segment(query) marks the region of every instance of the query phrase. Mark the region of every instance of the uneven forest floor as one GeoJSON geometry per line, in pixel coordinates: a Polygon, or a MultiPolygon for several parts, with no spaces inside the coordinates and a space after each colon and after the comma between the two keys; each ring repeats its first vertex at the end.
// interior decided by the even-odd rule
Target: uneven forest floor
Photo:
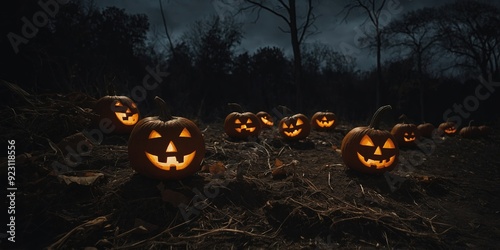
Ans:
{"type": "MultiPolygon", "coordinates": [[[[198,124],[204,135],[207,150],[201,171],[193,177],[180,181],[162,181],[152,180],[135,173],[129,166],[127,150],[127,136],[106,135],[101,143],[93,145],[68,172],[54,171],[54,163],[64,163],[63,139],[86,129],[85,125],[92,113],[88,107],[91,101],[82,95],[69,96],[53,95],[40,97],[25,96],[25,102],[13,107],[1,108],[0,113],[5,118],[0,125],[3,140],[15,138],[18,151],[16,169],[16,243],[7,246],[20,249],[38,249],[48,247],[58,249],[93,247],[100,249],[208,249],[260,248],[265,249],[398,248],[452,249],[463,248],[484,249],[498,248],[500,233],[500,131],[496,126],[492,137],[473,140],[458,136],[428,140],[419,148],[401,150],[402,163],[389,174],[375,176],[358,174],[346,168],[340,156],[339,148],[343,137],[354,126],[345,121],[333,132],[312,132],[306,140],[290,143],[279,138],[276,129],[264,130],[256,141],[232,141],[224,134],[222,123],[198,124]]],[[[6,176],[6,158],[1,161],[2,176],[6,176]]],[[[73,143],[83,140],[77,133],[73,143]]]]}

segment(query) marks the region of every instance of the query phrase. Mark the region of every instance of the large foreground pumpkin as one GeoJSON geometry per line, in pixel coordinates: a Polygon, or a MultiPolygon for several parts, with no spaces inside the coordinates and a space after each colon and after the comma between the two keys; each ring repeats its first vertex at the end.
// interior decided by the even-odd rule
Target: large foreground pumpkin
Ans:
{"type": "Polygon", "coordinates": [[[154,117],[147,117],[139,121],[131,133],[128,145],[128,151],[131,167],[136,171],[148,177],[163,180],[178,180],[192,175],[200,170],[205,151],[204,139],[200,130],[191,120],[181,117],[171,116],[167,110],[165,102],[160,97],[155,97],[155,101],[159,107],[161,112],[160,116],[154,117]]]}
{"type": "Polygon", "coordinates": [[[389,131],[379,129],[379,124],[382,113],[391,109],[391,105],[387,105],[379,108],[375,113],[368,127],[357,127],[348,132],[344,138],[341,145],[342,158],[345,164],[350,168],[361,173],[378,174],[390,171],[395,168],[398,162],[399,153],[399,149],[394,137],[389,131]]]}

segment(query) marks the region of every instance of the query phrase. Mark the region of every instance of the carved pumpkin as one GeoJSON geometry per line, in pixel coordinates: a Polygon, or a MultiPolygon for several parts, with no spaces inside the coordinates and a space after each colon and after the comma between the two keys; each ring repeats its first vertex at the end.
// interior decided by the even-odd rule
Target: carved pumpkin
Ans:
{"type": "Polygon", "coordinates": [[[274,123],[273,117],[268,113],[264,111],[261,111],[256,114],[256,116],[259,118],[261,125],[262,128],[269,128],[273,127],[274,123]]]}
{"type": "Polygon", "coordinates": [[[260,120],[254,113],[250,112],[244,112],[239,104],[233,103],[228,103],[229,106],[238,108],[240,112],[233,112],[226,116],[224,124],[224,129],[226,134],[230,137],[236,139],[246,139],[250,137],[258,137],[260,133],[261,129],[261,124],[260,120]]]}
{"type": "Polygon", "coordinates": [[[312,116],[311,121],[311,127],[318,131],[325,131],[332,130],[336,127],[337,123],[337,119],[335,114],[332,112],[325,111],[327,112],[317,112],[312,116]]]}
{"type": "Polygon", "coordinates": [[[136,124],[139,120],[139,111],[136,104],[128,97],[124,96],[113,96],[109,95],[103,97],[98,100],[95,106],[95,111],[98,116],[94,122],[98,127],[101,121],[105,119],[109,119],[114,127],[113,133],[130,133],[136,124]]]}
{"type": "Polygon", "coordinates": [[[464,138],[474,139],[479,137],[481,136],[481,132],[479,128],[477,126],[473,126],[471,125],[473,121],[474,120],[471,120],[468,125],[467,127],[463,127],[459,132],[460,135],[464,138]]]}
{"type": "Polygon", "coordinates": [[[416,141],[420,138],[420,133],[415,124],[407,123],[407,118],[404,114],[399,118],[402,122],[397,124],[392,128],[391,133],[393,135],[397,142],[399,146],[414,146],[416,141]]]}
{"type": "Polygon", "coordinates": [[[356,127],[346,134],[341,145],[342,158],[345,164],[350,168],[361,173],[374,174],[384,173],[395,168],[398,162],[399,150],[397,143],[395,139],[390,132],[378,129],[381,114],[387,110],[391,109],[391,105],[387,105],[379,108],[375,113],[368,127],[356,127]]]}
{"type": "Polygon", "coordinates": [[[278,131],[281,136],[285,139],[290,140],[296,140],[305,139],[309,135],[311,128],[310,120],[303,114],[299,113],[291,116],[283,117],[280,121],[278,127],[278,131]]]}
{"type": "Polygon", "coordinates": [[[433,124],[431,123],[423,123],[418,125],[417,128],[419,131],[421,136],[429,138],[432,138],[435,128],[433,124]]]}
{"type": "Polygon", "coordinates": [[[147,117],[141,120],[135,127],[130,135],[128,146],[128,151],[131,167],[139,173],[151,178],[163,180],[178,180],[192,175],[200,170],[205,151],[204,139],[200,130],[191,120],[181,117],[171,116],[167,110],[165,102],[160,97],[155,97],[155,101],[159,107],[161,112],[160,116],[154,117],[147,117]]]}
{"type": "Polygon", "coordinates": [[[443,135],[450,135],[448,136],[454,135],[457,131],[456,124],[453,122],[447,121],[442,123],[438,126],[438,130],[439,134],[443,135]]]}

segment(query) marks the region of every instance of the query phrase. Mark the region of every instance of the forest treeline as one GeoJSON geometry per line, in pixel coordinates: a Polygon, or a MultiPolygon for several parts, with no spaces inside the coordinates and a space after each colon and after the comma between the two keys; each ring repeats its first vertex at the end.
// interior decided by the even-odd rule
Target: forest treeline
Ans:
{"type": "MultiPolygon", "coordinates": [[[[440,123],[448,110],[452,111],[447,115],[460,114],[457,105],[469,113],[464,119],[474,119],[481,123],[490,123],[499,120],[499,88],[494,84],[480,89],[481,98],[473,98],[478,92],[478,86],[487,81],[500,81],[500,11],[497,6],[482,1],[461,1],[431,8],[425,8],[403,13],[382,26],[376,41],[368,28],[364,37],[352,44],[370,49],[380,46],[383,60],[379,79],[377,69],[361,72],[354,57],[340,51],[336,45],[314,42],[314,34],[300,44],[301,74],[293,74],[298,69],[291,55],[286,54],[284,49],[274,46],[261,47],[252,52],[236,50],[244,37],[242,25],[230,17],[206,16],[191,24],[189,29],[180,38],[168,43],[164,37],[153,39],[147,35],[151,26],[146,14],[132,14],[115,7],[98,8],[94,1],[80,0],[63,1],[43,0],[39,1],[9,1],[2,6],[0,79],[17,84],[32,93],[58,93],[83,92],[96,98],[108,94],[111,88],[118,94],[131,95],[134,87],[144,85],[146,75],[151,82],[156,76],[150,72],[162,72],[153,88],[146,89],[146,98],[138,104],[145,113],[150,112],[154,95],[162,96],[172,108],[174,114],[189,117],[197,117],[206,121],[221,120],[228,113],[227,102],[238,102],[248,111],[270,111],[278,105],[286,105],[295,111],[310,114],[319,110],[333,111],[344,120],[363,121],[375,110],[375,93],[380,92],[382,104],[392,104],[397,115],[404,113],[415,123],[426,121],[440,123]],[[296,106],[296,98],[301,98],[301,106],[296,106]],[[374,84],[382,79],[383,85],[374,84]],[[301,77],[300,81],[295,81],[293,77],[301,77]],[[297,82],[303,85],[296,89],[297,82]]],[[[2,89],[2,100],[7,100],[6,105],[14,105],[17,101],[2,89]]]]}

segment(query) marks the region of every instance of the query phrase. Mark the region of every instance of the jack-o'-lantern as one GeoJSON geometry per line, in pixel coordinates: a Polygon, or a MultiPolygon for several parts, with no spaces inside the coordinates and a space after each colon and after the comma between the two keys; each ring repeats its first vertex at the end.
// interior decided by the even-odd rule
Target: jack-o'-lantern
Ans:
{"type": "Polygon", "coordinates": [[[255,114],[259,118],[261,125],[262,128],[269,128],[273,127],[274,123],[273,117],[268,113],[264,111],[261,111],[255,114]]]}
{"type": "Polygon", "coordinates": [[[94,122],[97,127],[101,121],[105,119],[109,119],[114,127],[112,132],[120,134],[126,133],[130,133],[136,124],[139,120],[139,111],[136,104],[128,97],[124,96],[113,96],[109,95],[103,97],[98,100],[95,106],[95,111],[98,116],[97,116],[94,122]]]}
{"type": "Polygon", "coordinates": [[[336,127],[337,123],[337,119],[335,114],[332,112],[324,111],[326,112],[316,112],[311,118],[311,124],[312,128],[318,131],[325,131],[332,130],[336,127]]]}
{"type": "Polygon", "coordinates": [[[399,119],[403,122],[397,124],[392,128],[391,133],[393,135],[397,142],[399,146],[403,147],[404,146],[414,146],[416,141],[420,138],[420,133],[415,124],[407,123],[407,118],[405,115],[401,115],[399,119]]]}
{"type": "Polygon", "coordinates": [[[163,180],[176,180],[188,177],[200,170],[205,151],[204,139],[200,130],[191,120],[181,117],[171,116],[167,110],[165,102],[160,97],[155,97],[155,101],[160,109],[160,116],[154,117],[147,117],[138,122],[131,133],[128,144],[128,151],[130,162],[130,166],[139,173],[151,178],[163,180]]]}
{"type": "Polygon", "coordinates": [[[455,123],[450,121],[448,121],[441,123],[438,127],[438,132],[442,135],[449,135],[449,136],[453,135],[457,132],[457,128],[455,123]]]}
{"type": "Polygon", "coordinates": [[[310,120],[303,114],[299,113],[291,116],[283,117],[280,121],[278,127],[278,132],[284,139],[289,140],[296,140],[305,139],[310,133],[311,127],[310,120]]]}
{"type": "Polygon", "coordinates": [[[421,136],[423,137],[432,138],[434,133],[435,129],[434,125],[431,123],[422,123],[417,126],[417,128],[419,131],[421,136]]]}
{"type": "Polygon", "coordinates": [[[224,123],[224,130],[227,135],[232,138],[237,139],[246,139],[250,137],[258,137],[260,133],[261,129],[261,124],[259,119],[254,113],[250,112],[243,112],[241,106],[232,102],[227,105],[234,107],[238,107],[241,112],[233,112],[226,116],[224,123]]]}
{"type": "Polygon", "coordinates": [[[391,109],[391,105],[387,105],[379,108],[375,113],[368,127],[356,127],[346,134],[342,142],[341,147],[342,158],[345,164],[350,168],[361,173],[374,174],[378,174],[393,170],[396,166],[398,162],[399,152],[399,148],[395,139],[389,131],[381,130],[378,128],[381,116],[385,111],[391,109]]]}
{"type": "Polygon", "coordinates": [[[481,132],[479,128],[476,126],[472,126],[472,124],[473,120],[471,120],[468,125],[467,127],[463,127],[459,132],[460,135],[464,138],[474,139],[479,137],[481,136],[481,132]]]}

